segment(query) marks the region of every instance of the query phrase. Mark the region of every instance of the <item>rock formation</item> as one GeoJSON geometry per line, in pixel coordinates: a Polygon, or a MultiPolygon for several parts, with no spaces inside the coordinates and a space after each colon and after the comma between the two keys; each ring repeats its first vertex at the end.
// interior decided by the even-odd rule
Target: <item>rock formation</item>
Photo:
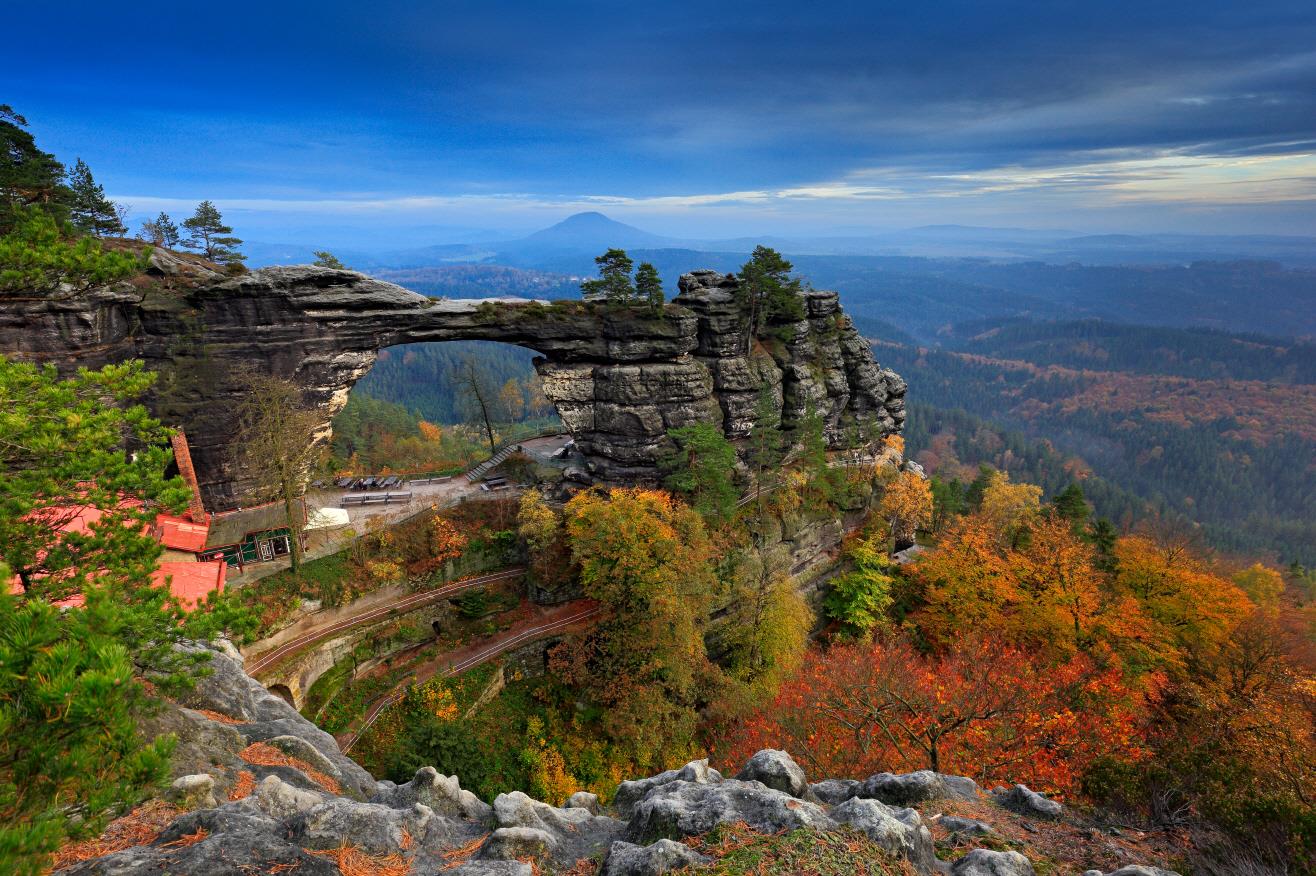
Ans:
{"type": "MultiPolygon", "coordinates": [[[[1019,818],[979,792],[971,779],[927,772],[809,783],[803,769],[783,750],[758,752],[734,778],[727,778],[701,760],[647,779],[623,782],[607,807],[595,795],[579,791],[559,807],[513,791],[486,803],[432,767],[420,768],[407,784],[378,781],[340,753],[333,739],[246,675],[236,661],[216,652],[211,675],[201,679],[184,706],[168,704],[146,729],[180,736],[173,758],[174,783],[167,795],[186,811],[149,842],[75,864],[58,873],[104,876],[169,873],[179,876],[282,872],[333,874],[339,871],[324,854],[343,847],[404,862],[413,875],[514,876],[571,871],[630,876],[651,876],[687,866],[696,872],[711,859],[685,843],[723,826],[742,825],[767,836],[797,830],[865,836],[878,854],[905,860],[915,873],[978,876],[1028,876],[1034,872],[1029,859],[1015,850],[973,849],[953,863],[938,861],[936,840],[954,833],[953,847],[988,834],[997,846],[1006,841],[982,821],[923,813],[903,801],[972,807],[992,818],[1019,818]],[[575,868],[587,858],[601,863],[597,870],[575,868]],[[288,757],[252,756],[275,749],[288,757]]],[[[1125,849],[1094,844],[1088,862],[1121,860],[1125,849]]],[[[1167,871],[1120,862],[1119,876],[1174,876],[1167,871]]],[[[898,862],[869,861],[894,873],[902,870],[898,862]]],[[[1035,816],[1022,826],[1036,832],[1035,816]]],[[[1074,826],[1060,826],[1066,838],[1074,826]]]]}
{"type": "Polygon", "coordinates": [[[244,390],[240,369],[253,368],[294,380],[323,415],[319,439],[327,436],[331,419],[383,348],[403,343],[476,339],[512,343],[541,353],[535,362],[546,390],[596,480],[613,481],[651,477],[668,430],[700,421],[718,422],[733,440],[748,435],[761,388],[766,386],[788,432],[811,407],[824,417],[828,439],[836,446],[858,435],[867,441],[901,429],[905,384],[895,373],[877,368],[869,348],[831,292],[804,292],[807,317],[795,325],[770,327],[790,340],[746,343],[744,318],[734,302],[735,278],[703,270],[681,277],[679,297],[660,310],[517,299],[435,300],[354,272],[305,266],[269,268],[230,278],[194,261],[157,249],[147,274],[133,282],[66,296],[8,296],[0,305],[0,351],[11,357],[54,363],[64,369],[139,358],[162,375],[150,404],[160,418],[186,429],[202,491],[211,510],[230,508],[238,501],[242,480],[233,463],[234,409],[244,390]]]}

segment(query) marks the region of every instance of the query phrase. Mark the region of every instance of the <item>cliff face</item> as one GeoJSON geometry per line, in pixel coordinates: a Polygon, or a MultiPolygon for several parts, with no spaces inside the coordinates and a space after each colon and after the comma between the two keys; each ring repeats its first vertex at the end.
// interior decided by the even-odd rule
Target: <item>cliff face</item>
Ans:
{"type": "Polygon", "coordinates": [[[140,358],[162,375],[150,404],[161,419],[186,428],[203,493],[212,511],[236,506],[243,486],[234,465],[234,410],[244,391],[240,371],[249,367],[294,380],[324,417],[317,438],[327,437],[331,418],[383,348],[402,343],[457,340],[496,340],[534,349],[545,388],[597,480],[612,481],[652,476],[668,430],[704,420],[719,423],[733,440],[749,434],[761,385],[769,387],[783,426],[789,431],[811,406],[825,417],[828,439],[837,444],[859,433],[869,440],[900,429],[904,415],[904,381],[874,364],[870,349],[841,310],[835,292],[806,292],[807,318],[791,328],[792,340],[746,348],[743,320],[733,302],[734,278],[703,271],[681,277],[679,297],[660,311],[510,299],[435,300],[354,272],[304,266],[271,268],[229,278],[163,251],[156,251],[149,274],[138,282],[66,297],[8,298],[0,304],[0,351],[17,358],[54,363],[64,369],[140,358]]]}

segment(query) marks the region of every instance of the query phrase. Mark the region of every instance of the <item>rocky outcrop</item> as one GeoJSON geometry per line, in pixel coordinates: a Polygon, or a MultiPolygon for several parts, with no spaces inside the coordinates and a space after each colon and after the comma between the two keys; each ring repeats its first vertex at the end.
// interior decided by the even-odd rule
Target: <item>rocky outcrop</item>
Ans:
{"type": "MultiPolygon", "coordinates": [[[[458,779],[426,766],[404,784],[376,780],[340,753],[334,741],[248,677],[234,660],[215,652],[210,675],[201,680],[185,705],[167,705],[153,727],[181,733],[174,755],[174,781],[165,795],[187,810],[151,842],[72,865],[59,873],[104,876],[247,874],[275,872],[337,874],[332,858],[344,845],[381,860],[405,861],[410,873],[479,876],[524,876],[582,870],[624,876],[651,876],[674,871],[697,872],[718,854],[719,843],[700,840],[720,827],[740,831],[747,827],[769,837],[796,831],[861,833],[875,846],[923,876],[1032,876],[1030,860],[1017,852],[976,848],[951,863],[937,860],[932,829],[950,834],[954,851],[981,835],[1016,848],[1020,845],[984,822],[945,813],[935,816],[868,796],[868,792],[980,808],[990,806],[968,779],[936,773],[880,774],[864,781],[828,780],[810,784],[802,767],[786,751],[760,750],[730,779],[700,760],[652,777],[622,783],[608,806],[592,793],[576,792],[561,807],[534,800],[520,792],[505,793],[488,803],[462,788],[458,779]],[[254,741],[291,758],[284,763],[246,756],[254,741]]],[[[1153,867],[1126,866],[1113,876],[1174,876],[1153,867]]]]}
{"type": "Polygon", "coordinates": [[[326,437],[331,419],[383,348],[404,343],[474,339],[506,342],[533,349],[546,392],[574,437],[590,478],[606,481],[650,477],[671,429],[697,422],[717,422],[733,440],[748,435],[763,386],[787,431],[811,408],[824,417],[828,438],[837,445],[857,435],[870,440],[901,428],[905,385],[896,374],[877,368],[868,345],[841,311],[835,292],[805,292],[806,318],[795,325],[771,327],[785,339],[747,345],[743,318],[734,301],[735,277],[702,271],[682,276],[678,298],[660,310],[517,299],[435,300],[357,273],[306,266],[269,268],[233,277],[210,272],[203,266],[157,249],[148,275],[136,282],[64,297],[7,297],[0,305],[0,351],[12,357],[56,364],[64,370],[139,358],[161,374],[150,405],[165,422],[186,428],[203,493],[212,511],[234,506],[243,484],[234,462],[232,412],[245,390],[240,371],[246,367],[295,380],[324,417],[317,438],[326,437]]]}

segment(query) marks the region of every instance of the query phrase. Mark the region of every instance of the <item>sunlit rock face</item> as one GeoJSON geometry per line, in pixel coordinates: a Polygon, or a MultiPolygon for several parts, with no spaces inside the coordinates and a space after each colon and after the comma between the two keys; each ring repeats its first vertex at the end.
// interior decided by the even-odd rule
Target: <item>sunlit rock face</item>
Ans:
{"type": "Polygon", "coordinates": [[[0,349],[10,356],[55,363],[64,369],[140,358],[161,375],[150,404],[166,422],[186,428],[203,493],[212,511],[235,507],[242,493],[243,480],[235,465],[235,412],[244,389],[240,377],[244,367],[289,378],[302,387],[306,401],[323,413],[322,427],[309,440],[327,437],[330,421],[385,347],[426,341],[491,340],[533,348],[546,393],[574,438],[592,477],[603,483],[651,479],[672,429],[698,422],[716,422],[733,441],[749,435],[762,392],[769,396],[775,416],[788,434],[810,410],[822,415],[831,444],[870,441],[900,429],[904,416],[904,381],[876,365],[869,346],[841,310],[836,293],[807,291],[805,319],[776,333],[783,338],[746,345],[746,321],[735,299],[735,277],[702,270],[681,277],[679,295],[662,309],[512,299],[436,300],[354,272],[305,266],[268,268],[230,278],[191,261],[157,250],[147,276],[118,286],[62,296],[11,297],[0,304],[0,349]]]}

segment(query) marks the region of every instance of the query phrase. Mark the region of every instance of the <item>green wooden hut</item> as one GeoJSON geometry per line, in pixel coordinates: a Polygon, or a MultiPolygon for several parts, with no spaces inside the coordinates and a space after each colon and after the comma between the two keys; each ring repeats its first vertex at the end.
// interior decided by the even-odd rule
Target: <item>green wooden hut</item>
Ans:
{"type": "MultiPolygon", "coordinates": [[[[242,570],[246,565],[277,560],[290,554],[292,533],[289,528],[284,503],[278,502],[255,507],[212,515],[204,550],[201,556],[204,560],[223,559],[229,566],[242,570]]],[[[294,515],[298,516],[302,527],[306,523],[305,500],[299,500],[294,506],[294,515]]]]}

